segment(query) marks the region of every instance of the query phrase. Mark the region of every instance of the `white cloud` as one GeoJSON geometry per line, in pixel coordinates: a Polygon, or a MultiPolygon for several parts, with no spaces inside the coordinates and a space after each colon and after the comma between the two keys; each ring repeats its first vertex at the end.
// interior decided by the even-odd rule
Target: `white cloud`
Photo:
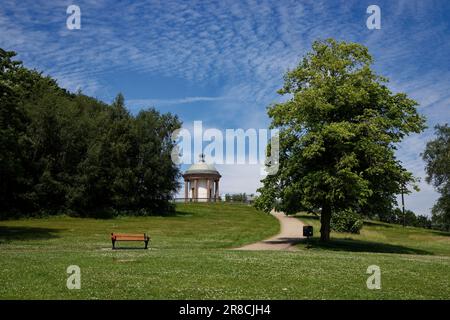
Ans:
{"type": "Polygon", "coordinates": [[[163,99],[132,99],[127,101],[127,104],[132,107],[137,106],[145,107],[146,106],[159,106],[157,107],[163,106],[178,105],[189,104],[197,102],[208,102],[224,100],[226,97],[183,97],[185,98],[163,99]]]}

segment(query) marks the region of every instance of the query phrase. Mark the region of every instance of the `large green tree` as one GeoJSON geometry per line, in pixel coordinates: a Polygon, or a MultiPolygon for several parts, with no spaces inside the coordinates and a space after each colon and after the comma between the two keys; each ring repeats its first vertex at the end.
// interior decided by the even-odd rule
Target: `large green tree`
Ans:
{"type": "Polygon", "coordinates": [[[447,123],[444,125],[437,125],[435,128],[436,138],[433,140],[428,142],[425,150],[422,156],[426,164],[426,172],[427,174],[426,181],[434,186],[440,194],[440,198],[437,201],[432,210],[432,219],[434,224],[443,229],[449,231],[450,229],[450,128],[447,123]]]}
{"type": "Polygon", "coordinates": [[[26,126],[26,117],[23,111],[19,106],[19,94],[15,86],[15,80],[17,72],[20,67],[19,63],[15,62],[11,59],[15,54],[12,52],[8,52],[0,48],[0,210],[11,210],[11,198],[15,197],[20,188],[20,180],[23,176],[23,169],[21,161],[21,145],[26,126]]]}
{"type": "Polygon", "coordinates": [[[395,156],[395,146],[405,135],[422,132],[425,119],[416,112],[417,103],[402,93],[392,93],[386,85],[387,79],[376,74],[371,67],[373,60],[366,47],[359,44],[329,40],[313,42],[312,50],[301,61],[297,67],[286,74],[283,88],[278,92],[288,97],[287,101],[270,106],[267,111],[272,120],[271,127],[280,129],[280,144],[279,169],[276,174],[267,176],[264,180],[256,206],[266,211],[276,208],[290,214],[303,210],[321,213],[321,241],[328,241],[330,236],[330,221],[333,216],[350,209],[361,213],[372,209],[372,201],[387,201],[384,207],[395,201],[394,194],[399,193],[402,185],[415,182],[412,174],[404,170],[395,156]]]}

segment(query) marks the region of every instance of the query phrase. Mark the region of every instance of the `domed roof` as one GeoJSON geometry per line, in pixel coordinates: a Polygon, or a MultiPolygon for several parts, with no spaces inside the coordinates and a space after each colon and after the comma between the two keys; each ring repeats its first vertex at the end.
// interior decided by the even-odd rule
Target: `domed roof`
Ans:
{"type": "Polygon", "coordinates": [[[192,165],[185,171],[184,175],[189,174],[209,174],[220,175],[219,173],[213,164],[207,164],[204,159],[204,155],[200,155],[200,162],[192,165]]]}

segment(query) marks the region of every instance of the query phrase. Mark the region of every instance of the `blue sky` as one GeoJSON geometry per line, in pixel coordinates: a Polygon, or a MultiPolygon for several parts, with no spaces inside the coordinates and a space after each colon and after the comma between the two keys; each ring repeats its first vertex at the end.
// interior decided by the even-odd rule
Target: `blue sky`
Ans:
{"type": "MultiPolygon", "coordinates": [[[[307,52],[315,39],[334,38],[362,43],[368,47],[375,60],[374,69],[389,78],[392,91],[404,91],[420,103],[419,111],[427,117],[429,128],[423,134],[410,136],[400,145],[397,154],[409,170],[422,179],[420,185],[421,191],[406,198],[406,206],[418,213],[428,214],[437,196],[434,190],[424,182],[424,164],[420,157],[426,143],[432,137],[434,124],[450,122],[450,1],[316,1],[245,1],[241,0],[201,1],[36,1],[15,1],[1,0],[0,13],[0,47],[18,52],[27,67],[39,69],[57,79],[60,85],[74,91],[78,89],[109,103],[118,92],[124,93],[130,111],[134,113],[144,107],[153,106],[163,112],[169,111],[178,114],[187,127],[191,127],[194,120],[202,120],[204,128],[265,128],[270,123],[265,111],[269,104],[280,99],[275,92],[281,86],[283,73],[296,65],[302,55],[307,52]],[[67,30],[66,25],[66,9],[73,3],[81,8],[81,30],[67,30]],[[375,4],[381,8],[381,30],[370,30],[366,28],[367,6],[375,4]]],[[[219,169],[223,176],[221,192],[254,192],[259,184],[259,165],[220,165],[219,169]]]]}

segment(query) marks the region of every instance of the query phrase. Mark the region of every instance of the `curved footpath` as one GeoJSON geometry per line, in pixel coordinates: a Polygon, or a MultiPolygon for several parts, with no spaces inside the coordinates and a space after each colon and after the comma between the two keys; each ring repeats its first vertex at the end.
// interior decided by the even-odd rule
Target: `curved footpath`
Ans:
{"type": "Polygon", "coordinates": [[[275,236],[268,239],[251,244],[235,249],[236,250],[295,250],[295,244],[300,242],[303,238],[303,228],[304,224],[300,220],[296,218],[291,216],[287,216],[282,212],[278,212],[272,211],[271,214],[277,218],[280,223],[281,227],[280,233],[275,236]]]}

